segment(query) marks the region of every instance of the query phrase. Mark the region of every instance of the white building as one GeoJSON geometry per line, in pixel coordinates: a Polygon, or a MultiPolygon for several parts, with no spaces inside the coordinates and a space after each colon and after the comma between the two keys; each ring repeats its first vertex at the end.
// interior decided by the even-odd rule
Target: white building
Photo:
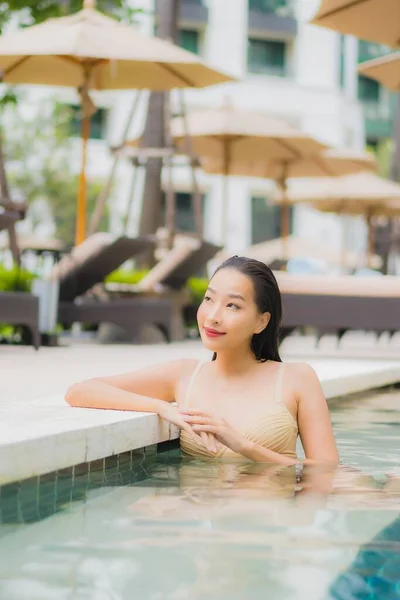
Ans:
{"type": "MultiPolygon", "coordinates": [[[[211,64],[239,78],[240,82],[199,90],[185,91],[188,107],[216,106],[229,96],[234,106],[263,112],[284,119],[330,145],[362,149],[365,143],[364,114],[357,97],[357,79],[355,73],[357,58],[357,41],[350,37],[344,39],[335,33],[306,24],[318,7],[319,0],[182,0],[182,11],[180,24],[182,45],[198,53],[211,64]]],[[[273,188],[273,182],[246,178],[232,178],[230,182],[230,206],[228,248],[240,252],[250,244],[279,236],[279,209],[267,204],[273,188]]],[[[90,141],[88,173],[92,176],[106,176],[111,164],[110,145],[119,143],[135,93],[123,92],[94,95],[97,106],[104,108],[95,116],[101,127],[93,128],[93,133],[101,138],[90,141]]],[[[291,228],[296,235],[312,237],[338,249],[342,242],[342,225],[337,217],[318,213],[307,207],[295,207],[291,228]]],[[[216,242],[221,242],[222,181],[220,177],[202,175],[200,179],[205,196],[205,237],[216,242]]],[[[125,159],[120,165],[112,200],[112,230],[119,231],[128,200],[133,168],[125,159]]],[[[189,210],[190,172],[180,168],[174,172],[174,184],[178,197],[180,218],[184,220],[189,210]]],[[[347,224],[347,237],[352,249],[364,248],[365,243],[364,223],[351,218],[347,224]]],[[[151,33],[153,29],[154,0],[128,0],[132,6],[146,9],[147,13],[139,16],[139,25],[144,32],[151,33]]],[[[131,132],[131,137],[139,136],[143,127],[146,107],[143,101],[131,132]]],[[[139,188],[129,232],[136,233],[140,206],[139,188]]],[[[77,101],[73,91],[63,91],[59,93],[67,103],[77,101]]]]}

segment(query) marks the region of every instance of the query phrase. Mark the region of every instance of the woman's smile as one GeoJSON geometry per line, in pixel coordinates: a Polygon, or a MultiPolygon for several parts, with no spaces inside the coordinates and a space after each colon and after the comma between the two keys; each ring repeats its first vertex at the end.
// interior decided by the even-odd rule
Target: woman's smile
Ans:
{"type": "Polygon", "coordinates": [[[221,337],[221,336],[225,335],[225,332],[223,332],[216,330],[212,328],[204,327],[204,331],[207,336],[211,338],[221,337]]]}

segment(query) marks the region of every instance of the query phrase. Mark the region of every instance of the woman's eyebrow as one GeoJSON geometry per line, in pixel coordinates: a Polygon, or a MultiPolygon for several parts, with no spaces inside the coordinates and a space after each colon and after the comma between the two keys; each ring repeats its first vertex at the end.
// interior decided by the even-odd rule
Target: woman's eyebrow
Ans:
{"type": "Polygon", "coordinates": [[[228,296],[232,298],[239,299],[241,299],[243,301],[245,300],[243,296],[239,294],[235,293],[229,293],[228,296]]]}
{"type": "MultiPolygon", "coordinates": [[[[228,293],[227,296],[229,296],[231,298],[240,299],[243,301],[245,301],[244,297],[240,294],[236,293],[228,293]]],[[[216,292],[213,288],[209,287],[208,286],[207,291],[212,293],[216,293],[216,292]]]]}

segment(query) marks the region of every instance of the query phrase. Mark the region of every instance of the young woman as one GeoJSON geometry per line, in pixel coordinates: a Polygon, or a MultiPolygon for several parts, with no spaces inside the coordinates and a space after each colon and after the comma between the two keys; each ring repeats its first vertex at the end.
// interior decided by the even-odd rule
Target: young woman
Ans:
{"type": "Polygon", "coordinates": [[[235,256],[224,262],[211,279],[203,301],[198,311],[198,324],[203,344],[214,353],[213,361],[199,362],[189,359],[178,360],[117,376],[98,378],[75,384],[67,391],[66,400],[71,406],[91,408],[152,412],[178,426],[181,431],[180,439],[182,451],[193,456],[224,458],[246,458],[253,461],[292,465],[300,462],[296,455],[296,439],[300,435],[306,458],[304,463],[327,463],[333,465],[338,464],[338,455],[332,430],[328,408],[317,376],[309,365],[302,363],[282,363],[279,355],[278,344],[282,310],[280,292],[272,271],[262,263],[248,258],[235,256]]]}

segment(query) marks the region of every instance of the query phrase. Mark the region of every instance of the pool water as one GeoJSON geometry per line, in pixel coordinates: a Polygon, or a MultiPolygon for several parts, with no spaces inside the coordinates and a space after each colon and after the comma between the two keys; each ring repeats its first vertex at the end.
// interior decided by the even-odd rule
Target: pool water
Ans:
{"type": "Polygon", "coordinates": [[[336,473],[309,469],[297,476],[295,469],[235,461],[203,461],[182,457],[176,448],[135,462],[109,464],[105,471],[80,474],[43,478],[40,486],[31,481],[2,489],[0,499],[0,600],[226,600],[317,600],[400,600],[400,391],[392,390],[341,400],[330,408],[343,465],[336,473]]]}

